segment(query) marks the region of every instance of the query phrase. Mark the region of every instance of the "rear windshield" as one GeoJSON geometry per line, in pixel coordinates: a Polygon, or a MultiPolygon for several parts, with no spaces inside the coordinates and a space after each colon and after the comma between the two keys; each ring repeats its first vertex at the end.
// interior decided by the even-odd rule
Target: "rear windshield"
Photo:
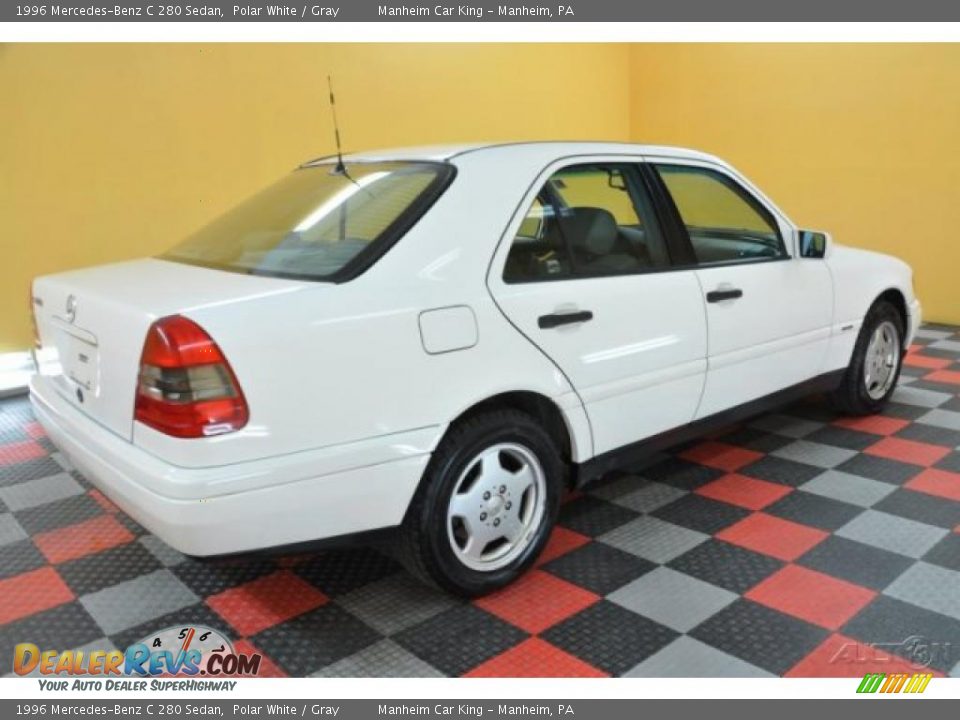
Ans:
{"type": "Polygon", "coordinates": [[[342,281],[362,272],[414,224],[444,189],[454,173],[451,166],[440,163],[387,162],[379,163],[349,163],[345,174],[336,172],[333,163],[302,167],[223,215],[163,255],[165,259],[243,273],[304,279],[342,281]]]}

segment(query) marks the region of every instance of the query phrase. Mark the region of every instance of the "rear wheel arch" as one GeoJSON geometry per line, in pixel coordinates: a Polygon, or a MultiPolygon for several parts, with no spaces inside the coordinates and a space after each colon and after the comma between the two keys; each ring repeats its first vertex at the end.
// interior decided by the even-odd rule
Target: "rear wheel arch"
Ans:
{"type": "Polygon", "coordinates": [[[464,410],[450,422],[448,428],[456,425],[467,418],[492,410],[503,409],[512,409],[525,413],[538,421],[551,437],[565,463],[572,462],[573,434],[562,411],[556,403],[545,395],[532,391],[509,391],[494,395],[476,403],[464,410]]]}

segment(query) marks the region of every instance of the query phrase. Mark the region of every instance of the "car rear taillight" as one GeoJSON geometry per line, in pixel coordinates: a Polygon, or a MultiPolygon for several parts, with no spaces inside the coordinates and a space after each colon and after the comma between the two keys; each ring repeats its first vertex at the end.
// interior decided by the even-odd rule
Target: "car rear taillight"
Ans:
{"type": "Polygon", "coordinates": [[[206,437],[239,430],[247,423],[249,414],[247,404],[233,371],[219,347],[200,326],[185,317],[177,315],[159,319],[148,330],[141,357],[135,407],[135,419],[165,434],[182,438],[206,437]]]}

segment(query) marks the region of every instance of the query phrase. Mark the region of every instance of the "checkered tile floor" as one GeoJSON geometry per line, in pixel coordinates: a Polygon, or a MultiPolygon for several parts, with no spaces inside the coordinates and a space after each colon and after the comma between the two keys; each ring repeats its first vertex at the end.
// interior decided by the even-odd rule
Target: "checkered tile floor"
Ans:
{"type": "Polygon", "coordinates": [[[467,604],[423,587],[378,553],[362,549],[270,558],[258,557],[202,562],[184,558],[133,523],[74,471],[50,445],[23,398],[0,403],[0,662],[9,662],[14,643],[29,641],[48,648],[122,647],[168,625],[196,622],[222,629],[244,649],[265,655],[265,674],[299,676],[608,676],[857,676],[869,671],[915,670],[910,661],[925,663],[940,675],[960,673],[960,330],[926,325],[908,357],[901,385],[884,415],[857,419],[838,417],[820,400],[807,401],[680,448],[572,496],[564,505],[560,523],[536,569],[500,593],[467,604]]]}

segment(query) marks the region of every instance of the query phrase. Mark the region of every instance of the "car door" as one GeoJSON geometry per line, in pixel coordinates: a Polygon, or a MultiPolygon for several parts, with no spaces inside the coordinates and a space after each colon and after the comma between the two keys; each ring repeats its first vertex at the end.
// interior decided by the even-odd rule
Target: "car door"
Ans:
{"type": "Polygon", "coordinates": [[[547,168],[523,200],[492,263],[488,283],[496,303],[515,326],[557,364],[581,398],[591,425],[596,455],[691,421],[702,391],[706,366],[706,327],[699,283],[693,271],[674,272],[670,251],[644,180],[636,165],[619,158],[578,159],[561,162],[547,168]]]}
{"type": "Polygon", "coordinates": [[[695,417],[702,418],[809,380],[822,371],[829,342],[833,301],[832,279],[825,263],[800,258],[795,251],[795,228],[741,178],[721,165],[657,158],[651,165],[672,202],[673,217],[685,232],[696,267],[707,316],[708,336],[708,370],[703,396],[695,417]]]}

